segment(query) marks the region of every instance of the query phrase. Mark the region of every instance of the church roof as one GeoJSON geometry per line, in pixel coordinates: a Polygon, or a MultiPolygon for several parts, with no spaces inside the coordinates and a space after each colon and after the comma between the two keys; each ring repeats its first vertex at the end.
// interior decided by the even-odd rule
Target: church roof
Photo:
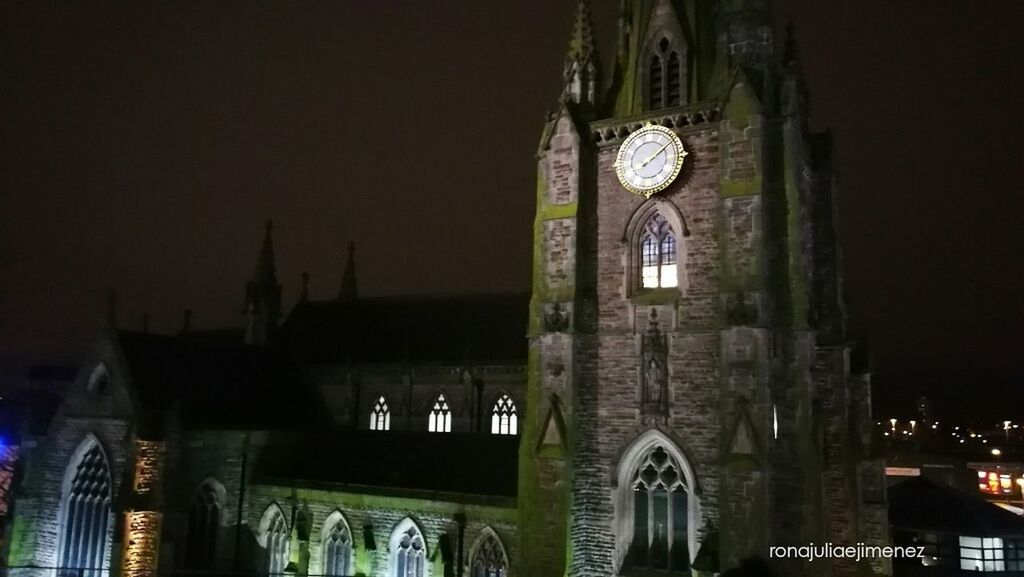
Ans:
{"type": "Polygon", "coordinates": [[[407,491],[414,492],[434,492],[507,498],[516,496],[518,436],[468,433],[439,433],[341,429],[314,433],[301,442],[265,448],[255,466],[256,481],[272,485],[278,479],[291,486],[298,484],[336,488],[341,485],[351,486],[353,491],[388,493],[407,491]]]}
{"type": "Polygon", "coordinates": [[[282,355],[256,347],[246,346],[240,340],[223,338],[193,340],[187,337],[128,332],[119,332],[118,340],[133,381],[135,395],[143,410],[161,412],[176,407],[184,424],[197,426],[224,427],[255,426],[261,428],[275,428],[307,423],[319,413],[314,395],[302,386],[299,368],[282,355]]]}
{"type": "Polygon", "coordinates": [[[467,296],[379,297],[350,300],[307,302],[297,305],[282,329],[282,341],[308,363],[430,363],[525,364],[527,359],[527,331],[529,294],[523,293],[467,296]]]}
{"type": "Polygon", "coordinates": [[[891,486],[887,491],[890,523],[895,529],[938,532],[980,537],[1024,535],[1024,519],[991,503],[980,497],[943,484],[936,483],[923,477],[917,477],[891,486]]]}

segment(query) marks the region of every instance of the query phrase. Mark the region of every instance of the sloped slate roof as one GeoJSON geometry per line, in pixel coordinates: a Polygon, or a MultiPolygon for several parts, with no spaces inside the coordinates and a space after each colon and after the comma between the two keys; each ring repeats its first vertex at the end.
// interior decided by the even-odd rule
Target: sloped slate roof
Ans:
{"type": "Polygon", "coordinates": [[[920,476],[891,486],[888,490],[890,524],[896,529],[940,532],[980,537],[997,536],[1024,536],[1024,519],[993,504],[980,497],[967,493],[946,485],[935,483],[920,476]]]}
{"type": "Polygon", "coordinates": [[[516,495],[518,436],[459,433],[437,433],[338,429],[329,431],[313,433],[298,444],[289,444],[264,448],[255,466],[256,481],[274,485],[275,479],[290,484],[298,481],[308,485],[347,485],[417,491],[439,492],[497,497],[512,497],[516,495]]]}
{"type": "Polygon", "coordinates": [[[525,364],[527,357],[527,331],[529,295],[525,293],[467,296],[362,298],[350,301],[309,302],[298,305],[282,329],[283,341],[304,360],[313,363],[397,363],[401,362],[525,364]]]}
{"type": "Polygon", "coordinates": [[[319,405],[314,394],[303,386],[298,366],[276,352],[247,346],[240,341],[195,342],[187,338],[139,333],[119,332],[118,339],[134,382],[135,392],[143,410],[161,412],[177,407],[184,424],[217,427],[245,427],[274,428],[310,422],[318,417],[319,405]]]}

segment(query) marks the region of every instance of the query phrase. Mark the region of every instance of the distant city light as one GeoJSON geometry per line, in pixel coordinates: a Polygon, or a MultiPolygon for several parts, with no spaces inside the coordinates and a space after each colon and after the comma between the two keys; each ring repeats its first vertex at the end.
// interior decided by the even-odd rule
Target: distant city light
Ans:
{"type": "Polygon", "coordinates": [[[1001,450],[997,448],[993,448],[990,453],[994,456],[999,456],[1003,453],[1002,452],[1001,450]]]}

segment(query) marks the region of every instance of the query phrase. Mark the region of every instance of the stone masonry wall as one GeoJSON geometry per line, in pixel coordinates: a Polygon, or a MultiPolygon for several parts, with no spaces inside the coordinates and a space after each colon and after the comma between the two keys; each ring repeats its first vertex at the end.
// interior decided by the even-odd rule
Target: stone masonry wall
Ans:
{"type": "Polygon", "coordinates": [[[579,452],[574,459],[575,486],[599,487],[574,502],[574,516],[586,507],[592,530],[573,531],[573,575],[601,576],[614,575],[622,563],[624,527],[617,526],[612,496],[616,490],[616,461],[629,445],[648,429],[660,430],[677,444],[695,471],[702,530],[718,523],[719,472],[718,467],[720,429],[719,404],[718,265],[718,140],[714,128],[684,131],[680,135],[691,154],[686,160],[690,164],[674,184],[650,201],[626,191],[618,181],[613,165],[618,147],[602,148],[597,154],[596,306],[598,317],[592,350],[580,357],[580,399],[576,415],[579,452]],[[639,239],[624,239],[632,218],[649,203],[658,203],[662,210],[676,210],[690,236],[676,229],[681,262],[685,263],[685,282],[675,294],[660,295],[653,301],[629,293],[633,244],[639,239]],[[657,310],[660,327],[669,337],[669,413],[664,418],[640,414],[639,341],[652,308],[657,310]],[[615,533],[604,530],[615,526],[615,533]]]}
{"type": "MultiPolygon", "coordinates": [[[[514,509],[500,506],[470,505],[404,498],[366,497],[322,491],[303,492],[295,499],[296,509],[311,520],[309,541],[300,545],[308,554],[307,570],[309,575],[322,574],[322,564],[324,523],[332,513],[341,512],[353,538],[353,559],[356,572],[371,577],[390,577],[393,570],[390,559],[389,542],[394,530],[406,518],[411,518],[422,533],[426,543],[428,561],[425,577],[443,577],[444,565],[439,547],[441,536],[446,534],[450,547],[453,575],[458,556],[458,524],[455,515],[461,513],[467,517],[463,543],[463,575],[470,575],[470,551],[487,526],[497,535],[509,559],[516,559],[518,535],[514,509]],[[367,550],[363,531],[367,525],[371,528],[376,549],[367,550]]],[[[249,506],[248,525],[257,531],[264,512],[273,504],[279,505],[287,517],[291,515],[292,507],[287,496],[289,489],[258,486],[252,492],[249,506]]],[[[266,566],[266,551],[258,546],[254,557],[258,570],[266,566]]],[[[526,577],[512,564],[508,577],[526,577]]]]}

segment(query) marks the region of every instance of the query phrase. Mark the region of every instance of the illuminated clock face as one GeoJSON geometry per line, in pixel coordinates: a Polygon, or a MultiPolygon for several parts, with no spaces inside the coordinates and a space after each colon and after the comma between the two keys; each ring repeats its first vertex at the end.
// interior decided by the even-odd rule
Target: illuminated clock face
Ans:
{"type": "Polygon", "coordinates": [[[670,185],[680,173],[687,153],[677,135],[669,129],[661,126],[649,125],[636,131],[627,138],[620,147],[615,165],[618,177],[623,186],[632,192],[649,197],[670,185]]]}

